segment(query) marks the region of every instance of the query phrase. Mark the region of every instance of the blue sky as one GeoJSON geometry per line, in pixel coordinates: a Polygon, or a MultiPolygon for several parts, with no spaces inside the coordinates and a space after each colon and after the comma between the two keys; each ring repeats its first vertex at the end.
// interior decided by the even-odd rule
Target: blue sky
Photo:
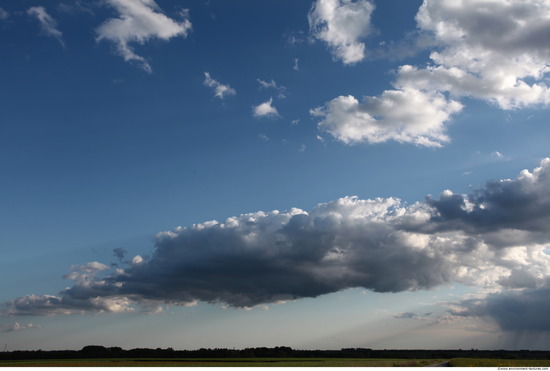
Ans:
{"type": "Polygon", "coordinates": [[[550,302],[549,212],[550,184],[547,67],[550,56],[547,1],[286,0],[282,1],[25,0],[0,3],[0,156],[2,208],[0,215],[1,278],[0,341],[11,349],[78,349],[86,345],[187,348],[214,347],[289,346],[309,349],[370,348],[544,348],[549,341],[550,324],[543,310],[550,302]]]}

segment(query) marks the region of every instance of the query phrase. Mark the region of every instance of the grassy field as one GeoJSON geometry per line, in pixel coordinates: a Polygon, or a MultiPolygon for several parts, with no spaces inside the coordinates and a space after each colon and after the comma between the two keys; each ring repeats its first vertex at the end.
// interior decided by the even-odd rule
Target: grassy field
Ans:
{"type": "Polygon", "coordinates": [[[464,358],[456,358],[449,361],[449,365],[452,367],[546,367],[550,367],[550,360],[514,360],[504,359],[464,358]]]}
{"type": "Polygon", "coordinates": [[[155,359],[151,358],[147,359],[143,358],[139,359],[122,359],[113,358],[109,359],[74,359],[52,360],[22,360],[6,361],[0,362],[0,367],[144,367],[248,367],[394,367],[399,366],[414,367],[418,367],[440,362],[443,360],[431,359],[427,360],[395,359],[346,359],[324,358],[256,358],[230,359],[155,359]]]}

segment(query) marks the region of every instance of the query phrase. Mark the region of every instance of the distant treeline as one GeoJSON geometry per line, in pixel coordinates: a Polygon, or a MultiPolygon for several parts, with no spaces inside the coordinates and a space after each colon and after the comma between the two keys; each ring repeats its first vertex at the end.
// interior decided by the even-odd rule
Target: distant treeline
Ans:
{"type": "Polygon", "coordinates": [[[175,350],[171,348],[163,349],[159,348],[155,349],[141,348],[126,350],[119,347],[107,347],[96,345],[90,345],[78,350],[67,350],[45,351],[41,350],[0,352],[0,360],[43,359],[70,359],[93,358],[384,358],[407,359],[439,359],[462,358],[487,358],[510,359],[550,359],[550,351],[520,350],[516,351],[504,350],[479,350],[475,349],[465,350],[376,350],[364,348],[346,348],[339,350],[296,350],[289,347],[282,346],[271,348],[264,347],[248,348],[240,350],[223,348],[190,350],[175,350]]]}

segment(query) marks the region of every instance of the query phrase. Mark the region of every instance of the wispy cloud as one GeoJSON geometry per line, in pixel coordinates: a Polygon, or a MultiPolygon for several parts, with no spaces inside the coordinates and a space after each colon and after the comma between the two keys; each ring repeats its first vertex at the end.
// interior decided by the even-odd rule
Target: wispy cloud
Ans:
{"type": "Polygon", "coordinates": [[[0,9],[0,20],[4,20],[8,18],[9,17],[9,13],[3,9],[1,7],[0,9]]]}
{"type": "Polygon", "coordinates": [[[217,97],[223,100],[225,96],[234,95],[236,94],[236,90],[230,87],[230,85],[221,84],[221,83],[213,79],[208,72],[204,72],[205,77],[204,84],[204,85],[208,87],[213,88],[215,95],[215,97],[217,97]]]}
{"type": "Polygon", "coordinates": [[[145,58],[136,54],[130,44],[133,43],[143,44],[148,41],[155,38],[165,40],[180,36],[186,37],[193,27],[188,18],[188,12],[184,11],[180,13],[183,19],[182,21],[178,22],[166,16],[158,6],[154,0],[104,0],[105,3],[116,9],[119,14],[119,18],[111,18],[106,21],[96,29],[98,41],[107,40],[114,42],[117,48],[117,52],[127,61],[135,61],[147,72],[152,72],[152,68],[145,58]]]}
{"type": "Polygon", "coordinates": [[[28,9],[27,12],[28,15],[34,17],[40,22],[41,28],[45,35],[50,36],[54,38],[64,47],[65,47],[63,39],[62,32],[57,29],[57,23],[53,17],[49,14],[47,12],[45,8],[41,6],[36,6],[28,9]]]}
{"type": "Polygon", "coordinates": [[[293,70],[298,71],[300,70],[299,65],[299,58],[295,58],[294,60],[293,58],[293,70]]]}
{"type": "Polygon", "coordinates": [[[278,85],[272,78],[272,80],[268,82],[260,79],[257,79],[258,83],[259,83],[261,88],[268,89],[273,89],[277,91],[278,93],[278,98],[282,99],[286,98],[285,91],[286,91],[286,87],[281,85],[278,85]]]}

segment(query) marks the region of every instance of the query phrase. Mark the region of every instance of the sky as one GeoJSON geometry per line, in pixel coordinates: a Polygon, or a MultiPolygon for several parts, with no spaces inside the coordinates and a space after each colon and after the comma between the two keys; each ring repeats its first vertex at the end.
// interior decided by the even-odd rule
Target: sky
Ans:
{"type": "Polygon", "coordinates": [[[8,350],[37,349],[79,349],[87,345],[186,349],[290,346],[297,349],[383,348],[470,349],[547,349],[550,339],[550,321],[546,311],[550,303],[550,90],[547,84],[550,55],[550,0],[207,0],[21,0],[0,2],[0,250],[0,346],[8,350]]]}

